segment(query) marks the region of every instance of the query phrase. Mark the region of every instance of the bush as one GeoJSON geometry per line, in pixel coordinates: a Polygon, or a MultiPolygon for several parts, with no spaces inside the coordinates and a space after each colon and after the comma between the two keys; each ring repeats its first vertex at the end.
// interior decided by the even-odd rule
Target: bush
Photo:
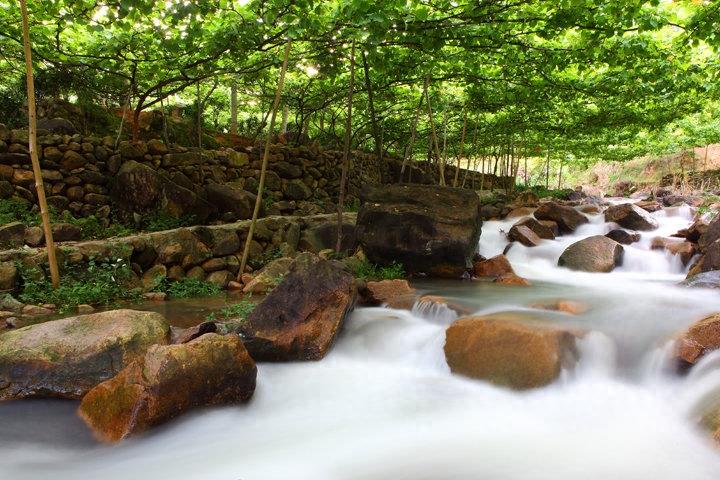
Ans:
{"type": "Polygon", "coordinates": [[[390,265],[386,267],[380,267],[371,263],[366,259],[361,261],[357,260],[349,263],[353,273],[356,278],[364,280],[388,280],[401,278],[405,278],[406,274],[404,268],[400,263],[394,262],[390,265]]]}
{"type": "Polygon", "coordinates": [[[218,285],[193,278],[184,278],[175,282],[165,278],[160,283],[157,290],[165,292],[171,298],[176,298],[206,297],[220,294],[222,290],[218,285]]]}
{"type": "Polygon", "coordinates": [[[17,221],[19,221],[27,225],[33,225],[40,222],[40,217],[38,213],[32,211],[32,204],[24,200],[14,197],[13,198],[0,200],[0,224],[5,224],[17,221]]]}
{"type": "Polygon", "coordinates": [[[19,263],[18,267],[22,280],[22,288],[18,298],[25,303],[36,304],[50,303],[56,305],[61,313],[71,311],[80,304],[101,305],[110,305],[120,300],[137,300],[140,294],[140,290],[127,288],[128,281],[132,278],[132,271],[127,263],[122,260],[101,262],[90,261],[85,265],[64,269],[59,287],[54,289],[50,281],[42,270],[37,267],[30,268],[19,263]]]}
{"type": "Polygon", "coordinates": [[[211,321],[227,321],[233,319],[245,320],[257,305],[248,299],[241,300],[241,302],[227,306],[222,309],[218,312],[212,312],[206,316],[206,320],[211,321]]]}

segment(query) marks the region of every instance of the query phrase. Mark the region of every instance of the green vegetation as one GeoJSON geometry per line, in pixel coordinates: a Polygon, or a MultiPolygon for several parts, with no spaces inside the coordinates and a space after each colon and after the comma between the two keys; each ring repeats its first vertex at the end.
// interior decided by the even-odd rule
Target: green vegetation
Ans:
{"type": "Polygon", "coordinates": [[[19,221],[27,225],[33,225],[39,222],[39,213],[32,212],[31,209],[32,205],[28,202],[15,197],[12,198],[0,200],[0,225],[9,223],[19,221]]]}
{"type": "Polygon", "coordinates": [[[151,232],[175,229],[180,227],[191,226],[195,224],[195,220],[194,216],[189,216],[175,217],[163,211],[155,211],[143,216],[142,217],[139,224],[141,230],[151,232]]]}
{"type": "Polygon", "coordinates": [[[81,267],[77,266],[65,266],[59,288],[53,289],[49,280],[43,271],[36,267],[30,268],[22,264],[18,264],[22,282],[21,291],[18,298],[24,303],[35,304],[55,304],[61,313],[71,312],[79,304],[100,305],[112,305],[121,300],[137,300],[140,296],[140,290],[129,287],[133,274],[128,264],[123,259],[114,262],[108,261],[97,262],[91,261],[81,267]]]}
{"type": "Polygon", "coordinates": [[[348,263],[355,277],[364,280],[387,280],[405,278],[406,274],[404,268],[400,263],[394,262],[389,266],[385,267],[381,267],[371,263],[367,259],[361,260],[352,258],[348,259],[348,263]]]}
{"type": "Polygon", "coordinates": [[[172,281],[166,278],[160,281],[156,290],[164,292],[171,298],[175,299],[199,297],[207,297],[220,294],[222,290],[218,285],[200,280],[187,277],[177,281],[172,281]]]}
{"type": "MultiPolygon", "coordinates": [[[[140,137],[140,115],[163,106],[165,115],[149,114],[153,133],[169,117],[167,132],[171,142],[212,145],[232,130],[254,141],[263,135],[279,69],[279,56],[288,38],[294,42],[282,102],[287,109],[288,141],[309,137],[328,147],[342,146],[351,43],[357,46],[356,92],[350,136],[353,147],[447,165],[449,182],[458,156],[462,165],[549,186],[565,184],[562,173],[602,161],[624,161],[642,155],[661,155],[720,140],[720,72],[716,1],[564,0],[505,2],[390,0],[376,3],[362,0],[230,0],[189,2],[142,0],[103,3],[59,0],[50,2],[30,1],[31,37],[36,58],[36,82],[43,101],[51,99],[79,100],[86,112],[80,121],[107,131],[116,126],[117,115],[105,117],[90,106],[101,104],[117,110],[131,97],[132,118],[121,136],[140,137]],[[435,123],[442,162],[435,158],[430,124],[435,123]],[[177,108],[191,126],[180,126],[169,113],[177,108]],[[238,111],[230,111],[231,91],[237,96],[238,111]],[[432,120],[426,107],[428,99],[435,114],[432,120]]],[[[18,3],[0,1],[0,72],[5,80],[0,88],[0,120],[17,123],[24,103],[23,60],[18,3]]]]}
{"type": "Polygon", "coordinates": [[[206,316],[206,320],[211,321],[245,320],[250,313],[252,312],[256,305],[256,304],[247,298],[237,303],[224,307],[218,312],[212,312],[206,316]]]}

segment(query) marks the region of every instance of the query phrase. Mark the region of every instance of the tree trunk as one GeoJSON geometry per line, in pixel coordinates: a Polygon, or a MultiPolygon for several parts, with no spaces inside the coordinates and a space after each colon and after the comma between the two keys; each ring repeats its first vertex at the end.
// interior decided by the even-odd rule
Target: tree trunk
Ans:
{"type": "Polygon", "coordinates": [[[272,137],[277,113],[285,80],[285,77],[292,41],[288,40],[285,48],[283,61],[274,100],[272,107],[272,112],[270,120],[270,124],[264,150],[258,189],[251,222],[244,247],[238,275],[238,280],[240,280],[244,272],[247,263],[250,247],[261,205],[263,200],[262,195],[264,187],[272,137]]]}
{"type": "Polygon", "coordinates": [[[114,146],[116,150],[117,150],[121,137],[126,114],[130,106],[132,95],[133,88],[131,84],[131,88],[126,101],[122,108],[121,113],[121,121],[119,127],[118,132],[114,146]]]}
{"type": "Polygon", "coordinates": [[[550,163],[550,159],[551,153],[550,148],[549,146],[547,151],[546,170],[546,190],[550,189],[549,188],[549,177],[550,163]]]}
{"type": "Polygon", "coordinates": [[[165,144],[169,146],[170,143],[169,138],[167,118],[164,103],[162,95],[160,101],[160,106],[162,121],[162,130],[163,140],[165,144]]]}
{"type": "Polygon", "coordinates": [[[561,156],[559,169],[558,176],[558,182],[557,189],[560,190],[561,186],[562,175],[563,167],[563,163],[562,158],[561,156]]]}
{"type": "Polygon", "coordinates": [[[400,182],[403,183],[404,173],[405,169],[409,161],[412,157],[416,135],[417,130],[417,126],[422,108],[423,99],[425,96],[425,90],[423,90],[423,93],[420,98],[412,125],[411,131],[411,135],[409,143],[406,149],[401,168],[400,177],[400,182]]]}
{"type": "Polygon", "coordinates": [[[373,134],[375,145],[375,153],[382,173],[384,170],[383,165],[383,148],[381,135],[374,106],[374,98],[372,84],[369,71],[369,66],[364,51],[361,55],[363,63],[364,76],[365,80],[365,84],[368,94],[368,106],[371,119],[373,134]]]}
{"type": "Polygon", "coordinates": [[[351,45],[350,64],[350,75],[348,88],[347,107],[347,113],[345,125],[343,152],[343,160],[341,170],[341,178],[339,188],[339,194],[337,216],[337,228],[336,245],[335,249],[337,253],[340,253],[342,245],[342,216],[344,208],[347,178],[349,167],[350,145],[352,125],[352,114],[354,87],[355,53],[355,40],[353,40],[351,45]]]}
{"type": "Polygon", "coordinates": [[[431,134],[432,144],[434,148],[435,155],[439,165],[439,183],[442,187],[446,185],[444,174],[444,165],[442,164],[437,137],[434,120],[432,108],[429,95],[429,76],[426,76],[425,83],[425,91],[429,120],[431,127],[431,134]]]}
{"type": "Polygon", "coordinates": [[[237,103],[238,99],[237,90],[237,86],[234,81],[231,85],[231,93],[230,102],[231,110],[230,129],[230,133],[237,136],[238,130],[238,107],[237,103]]]}
{"type": "Polygon", "coordinates": [[[467,113],[465,110],[464,115],[462,132],[461,136],[460,149],[459,153],[457,157],[457,162],[454,180],[453,181],[453,187],[457,187],[459,179],[461,159],[463,155],[464,151],[464,145],[466,132],[467,122],[467,113]]]}
{"type": "Polygon", "coordinates": [[[281,129],[280,129],[283,134],[287,132],[287,128],[289,115],[289,108],[286,104],[283,108],[283,113],[282,120],[281,129]]]}
{"type": "Polygon", "coordinates": [[[202,123],[202,103],[200,89],[200,82],[198,81],[196,85],[196,89],[197,115],[196,119],[197,129],[197,140],[198,148],[202,148],[202,130],[203,132],[202,123]]]}
{"type": "Polygon", "coordinates": [[[38,155],[36,111],[32,57],[29,30],[29,21],[26,0],[20,0],[22,18],[23,40],[26,68],[26,76],[29,126],[29,150],[35,181],[35,185],[45,237],[49,268],[53,287],[58,288],[60,281],[60,277],[52,231],[42,175],[38,155]]]}

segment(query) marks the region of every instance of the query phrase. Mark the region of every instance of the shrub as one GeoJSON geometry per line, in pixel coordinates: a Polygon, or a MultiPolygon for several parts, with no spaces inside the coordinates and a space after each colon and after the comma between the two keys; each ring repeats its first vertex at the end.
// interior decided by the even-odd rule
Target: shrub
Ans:
{"type": "Polygon", "coordinates": [[[244,299],[238,303],[226,306],[218,312],[212,312],[206,316],[206,320],[211,321],[227,321],[231,319],[238,319],[245,320],[257,305],[248,299],[244,299]]]}
{"type": "Polygon", "coordinates": [[[400,263],[394,262],[390,265],[385,267],[381,267],[371,263],[366,259],[361,261],[357,260],[349,263],[355,277],[364,280],[388,280],[401,278],[405,278],[406,274],[404,268],[400,263]]]}
{"type": "Polygon", "coordinates": [[[184,278],[175,282],[165,278],[159,284],[157,290],[165,292],[170,298],[181,298],[204,297],[217,295],[221,293],[221,289],[218,285],[193,278],[184,278]]]}
{"type": "Polygon", "coordinates": [[[22,288],[18,298],[25,303],[37,304],[51,303],[56,305],[61,313],[71,311],[79,304],[102,305],[110,305],[120,300],[135,300],[139,298],[140,293],[138,289],[127,288],[128,282],[132,276],[132,272],[128,264],[122,258],[113,262],[107,261],[103,262],[89,261],[86,265],[68,268],[64,269],[59,287],[55,290],[44,272],[37,267],[30,268],[19,263],[18,267],[22,280],[22,288]]]}

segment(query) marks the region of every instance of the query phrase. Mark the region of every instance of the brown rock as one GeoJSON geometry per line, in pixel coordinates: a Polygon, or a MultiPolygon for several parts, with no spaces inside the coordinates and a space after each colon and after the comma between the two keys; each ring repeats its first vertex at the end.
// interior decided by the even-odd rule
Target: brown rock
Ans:
{"type": "Polygon", "coordinates": [[[680,335],[676,342],[675,351],[675,355],[681,367],[688,368],[697,363],[706,353],[720,348],[720,314],[714,314],[695,323],[680,335]]]}
{"type": "Polygon", "coordinates": [[[624,245],[629,245],[636,242],[640,241],[641,237],[640,233],[634,232],[629,232],[623,229],[613,229],[608,233],[604,236],[624,245]]]}
{"type": "Polygon", "coordinates": [[[132,363],[116,376],[92,389],[82,400],[78,413],[99,439],[110,442],[119,440],[165,422],[195,408],[207,406],[240,403],[249,400],[254,393],[257,371],[255,364],[244,347],[242,341],[235,335],[221,336],[210,332],[188,343],[177,345],[152,346],[145,355],[132,363]]]}
{"type": "Polygon", "coordinates": [[[212,272],[206,277],[205,281],[216,285],[223,289],[225,289],[229,283],[231,281],[235,279],[235,276],[230,272],[226,270],[221,270],[212,272]]]}
{"type": "Polygon", "coordinates": [[[558,378],[563,367],[568,367],[574,364],[577,355],[574,335],[567,331],[539,324],[531,324],[518,322],[500,315],[483,317],[472,317],[460,319],[451,325],[446,331],[445,354],[447,362],[453,372],[516,389],[526,389],[544,386],[558,378]]]}
{"type": "Polygon", "coordinates": [[[641,201],[636,204],[636,206],[648,212],[655,212],[660,210],[664,207],[658,202],[653,200],[644,200],[646,201],[641,201]]]}
{"type": "Polygon", "coordinates": [[[34,183],[34,173],[30,170],[18,169],[14,169],[13,175],[12,182],[19,185],[29,185],[34,183]]]}
{"type": "Polygon", "coordinates": [[[72,150],[67,150],[64,154],[61,166],[64,170],[68,170],[68,171],[83,167],[88,161],[84,156],[72,150]]]}
{"type": "Polygon", "coordinates": [[[533,213],[534,209],[527,207],[519,207],[512,210],[508,214],[506,218],[511,218],[522,217],[530,215],[533,213]]]}
{"type": "Polygon", "coordinates": [[[393,279],[395,280],[368,281],[360,290],[359,303],[363,305],[368,305],[373,306],[385,304],[391,302],[398,297],[410,295],[414,295],[415,289],[410,286],[407,280],[401,279],[393,279]]]}
{"type": "Polygon", "coordinates": [[[662,237],[656,237],[652,239],[651,248],[654,249],[665,250],[673,255],[679,256],[683,265],[687,265],[692,259],[697,252],[695,244],[688,241],[662,237]]]}
{"type": "Polygon", "coordinates": [[[508,239],[512,241],[516,241],[527,247],[534,247],[539,245],[542,240],[536,233],[526,226],[522,225],[519,226],[515,225],[510,230],[508,234],[508,239]]]}
{"type": "Polygon", "coordinates": [[[509,236],[513,234],[513,228],[523,226],[529,229],[541,239],[555,239],[557,230],[557,225],[552,221],[553,227],[546,225],[547,222],[542,222],[532,217],[521,220],[514,224],[509,233],[509,236]]]}
{"type": "Polygon", "coordinates": [[[549,220],[557,223],[562,233],[569,233],[574,231],[581,225],[589,222],[587,217],[573,208],[553,202],[544,203],[535,211],[534,216],[539,220],[549,220]]]}
{"type": "Polygon", "coordinates": [[[474,263],[474,272],[477,277],[498,277],[502,275],[514,272],[510,263],[505,255],[498,255],[489,259],[480,261],[474,263]]]}
{"type": "Polygon", "coordinates": [[[608,208],[605,212],[605,220],[608,222],[613,222],[627,229],[644,231],[658,229],[658,223],[649,213],[633,204],[627,203],[618,205],[614,205],[608,208]]]}
{"type": "Polygon", "coordinates": [[[320,259],[313,254],[305,253],[296,258],[282,282],[253,310],[239,329],[245,340],[246,346],[255,360],[283,361],[304,360],[317,360],[323,358],[331,346],[345,319],[354,306],[356,293],[354,278],[337,263],[320,259]]]}
{"type": "MultiPolygon", "coordinates": [[[[450,301],[444,297],[436,295],[424,295],[417,299],[416,303],[417,307],[426,309],[438,306],[442,306],[454,311],[459,316],[469,315],[472,311],[468,308],[455,302],[450,301]]],[[[411,305],[410,309],[414,309],[415,305],[411,305]]]]}
{"type": "Polygon", "coordinates": [[[505,273],[495,278],[494,283],[505,285],[525,286],[529,286],[532,284],[527,280],[519,276],[514,273],[505,273]]]}
{"type": "Polygon", "coordinates": [[[265,266],[245,284],[243,291],[246,293],[264,293],[272,289],[279,284],[288,272],[293,260],[287,257],[283,257],[272,261],[265,266]]]}
{"type": "Polygon", "coordinates": [[[207,321],[198,325],[181,330],[178,334],[173,336],[171,343],[176,344],[180,344],[187,343],[207,333],[217,333],[217,324],[211,321],[207,321]]]}
{"type": "Polygon", "coordinates": [[[596,235],[584,239],[574,243],[567,248],[560,257],[558,261],[559,266],[575,270],[590,272],[610,272],[617,266],[622,264],[624,253],[624,248],[617,242],[602,235],[596,235]]]}

